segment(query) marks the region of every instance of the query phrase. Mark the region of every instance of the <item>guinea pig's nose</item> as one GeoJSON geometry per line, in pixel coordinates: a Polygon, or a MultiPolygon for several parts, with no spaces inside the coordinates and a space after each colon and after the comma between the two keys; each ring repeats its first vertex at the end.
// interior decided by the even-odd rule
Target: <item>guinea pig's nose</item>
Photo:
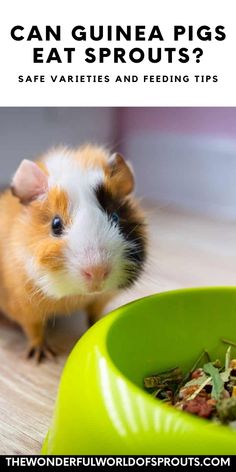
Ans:
{"type": "Polygon", "coordinates": [[[83,276],[87,281],[96,282],[100,282],[106,279],[112,270],[108,264],[100,264],[102,265],[98,265],[90,266],[86,267],[81,270],[81,273],[83,276]]]}

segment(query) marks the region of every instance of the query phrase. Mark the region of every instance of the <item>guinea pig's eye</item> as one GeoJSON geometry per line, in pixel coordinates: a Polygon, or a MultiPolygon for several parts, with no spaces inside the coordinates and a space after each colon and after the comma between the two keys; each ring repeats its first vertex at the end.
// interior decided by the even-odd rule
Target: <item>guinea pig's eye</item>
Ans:
{"type": "Polygon", "coordinates": [[[115,212],[114,211],[111,215],[111,220],[114,225],[117,225],[119,222],[119,217],[117,213],[115,212]]]}
{"type": "Polygon", "coordinates": [[[53,235],[58,236],[60,236],[62,233],[64,228],[62,219],[58,216],[55,216],[52,221],[52,222],[51,226],[53,235]]]}

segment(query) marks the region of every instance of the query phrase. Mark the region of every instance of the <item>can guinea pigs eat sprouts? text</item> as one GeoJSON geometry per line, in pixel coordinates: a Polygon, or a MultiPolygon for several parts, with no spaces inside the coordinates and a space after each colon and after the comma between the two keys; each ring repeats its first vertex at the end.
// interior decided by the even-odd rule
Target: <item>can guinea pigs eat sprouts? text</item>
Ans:
{"type": "Polygon", "coordinates": [[[11,188],[4,192],[0,198],[0,214],[2,223],[0,234],[0,310],[21,326],[29,341],[29,356],[39,360],[52,354],[52,349],[45,343],[44,330],[46,320],[58,314],[69,314],[78,309],[85,309],[91,323],[98,319],[107,303],[118,291],[130,286],[138,279],[144,265],[146,252],[146,233],[144,217],[133,195],[134,179],[130,165],[118,154],[111,155],[104,148],[90,145],[73,150],[62,147],[53,149],[35,161],[23,160],[13,178],[11,188]]]}

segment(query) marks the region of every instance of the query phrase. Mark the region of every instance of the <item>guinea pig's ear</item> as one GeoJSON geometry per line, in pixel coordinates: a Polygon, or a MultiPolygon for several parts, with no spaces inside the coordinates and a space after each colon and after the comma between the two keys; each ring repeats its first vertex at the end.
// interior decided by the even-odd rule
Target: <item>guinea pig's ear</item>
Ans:
{"type": "Polygon", "coordinates": [[[120,154],[117,153],[112,155],[109,159],[108,164],[109,164],[110,176],[109,174],[112,189],[116,195],[122,197],[126,196],[132,192],[134,188],[134,176],[130,164],[126,162],[120,154]]]}
{"type": "Polygon", "coordinates": [[[27,204],[46,192],[48,187],[48,178],[47,176],[36,163],[28,160],[23,160],[19,166],[12,180],[11,189],[14,196],[18,197],[21,203],[27,204]]]}

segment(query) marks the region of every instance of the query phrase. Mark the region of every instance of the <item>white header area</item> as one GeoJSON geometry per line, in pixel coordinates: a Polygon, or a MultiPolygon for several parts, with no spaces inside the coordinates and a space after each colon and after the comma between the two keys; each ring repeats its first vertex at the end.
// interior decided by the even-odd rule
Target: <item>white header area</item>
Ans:
{"type": "Polygon", "coordinates": [[[155,0],[140,1],[122,0],[115,2],[108,0],[49,0],[8,0],[2,9],[0,19],[0,46],[1,62],[0,85],[0,106],[184,106],[236,106],[235,80],[236,34],[235,20],[236,16],[236,7],[235,0],[155,0]]]}

